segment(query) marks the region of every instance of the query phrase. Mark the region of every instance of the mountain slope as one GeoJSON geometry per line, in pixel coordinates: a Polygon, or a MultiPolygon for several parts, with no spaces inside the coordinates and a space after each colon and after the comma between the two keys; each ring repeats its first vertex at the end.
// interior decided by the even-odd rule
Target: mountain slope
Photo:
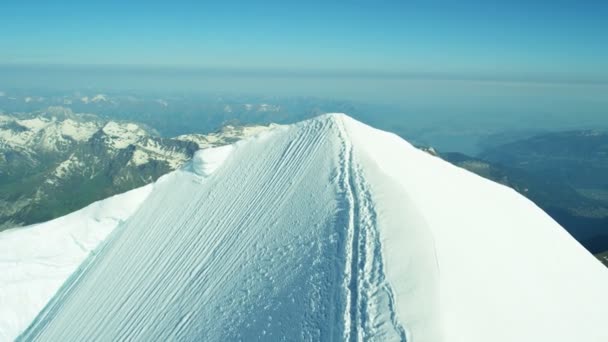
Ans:
{"type": "Polygon", "coordinates": [[[608,271],[544,212],[514,191],[481,178],[419,150],[394,135],[378,131],[342,115],[328,115],[292,126],[280,127],[240,143],[198,153],[189,167],[173,172],[156,183],[150,195],[127,221],[117,227],[86,262],[72,275],[19,340],[270,340],[274,339],[309,340],[510,341],[605,341],[608,335],[602,316],[608,306],[608,271]]]}
{"type": "Polygon", "coordinates": [[[78,211],[42,224],[6,230],[0,233],[0,341],[12,340],[27,327],[54,294],[83,261],[115,227],[130,217],[152,190],[153,185],[149,185],[92,204],[78,211]]]}
{"type": "Polygon", "coordinates": [[[564,228],[591,253],[598,253],[608,250],[608,203],[599,199],[587,197],[563,180],[559,180],[552,176],[536,173],[530,170],[511,167],[458,153],[441,153],[440,157],[453,164],[475,173],[483,177],[511,187],[537,204],[564,228]]]}

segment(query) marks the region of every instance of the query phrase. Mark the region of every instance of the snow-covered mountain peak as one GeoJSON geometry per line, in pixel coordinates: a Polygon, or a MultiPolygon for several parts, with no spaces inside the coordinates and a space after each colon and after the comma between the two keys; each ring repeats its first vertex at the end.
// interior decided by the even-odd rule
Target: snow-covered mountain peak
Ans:
{"type": "Polygon", "coordinates": [[[396,340],[419,341],[606,341],[608,334],[603,315],[608,304],[608,271],[537,206],[512,190],[479,177],[421,151],[395,135],[377,130],[341,114],[330,114],[289,126],[281,126],[228,147],[198,152],[190,168],[180,169],[157,182],[136,211],[125,220],[65,284],[26,330],[19,340],[264,340],[396,340]]]}
{"type": "Polygon", "coordinates": [[[22,119],[6,116],[0,123],[0,143],[5,144],[8,148],[29,151],[43,151],[50,152],[63,150],[72,143],[65,138],[67,138],[77,141],[83,141],[89,139],[100,126],[94,122],[81,122],[71,119],[59,120],[55,117],[49,117],[45,115],[41,115],[22,119]]]}
{"type": "Polygon", "coordinates": [[[29,119],[17,120],[16,121],[19,125],[28,129],[35,133],[45,128],[49,125],[53,123],[54,121],[48,118],[40,117],[37,117],[29,119]]]}
{"type": "Polygon", "coordinates": [[[142,138],[149,135],[144,129],[137,125],[133,123],[121,123],[113,121],[108,121],[102,129],[103,133],[109,138],[108,143],[112,145],[114,148],[121,149],[128,147],[128,146],[136,143],[142,138]]]}
{"type": "Polygon", "coordinates": [[[72,119],[67,119],[62,121],[60,125],[61,134],[70,138],[76,141],[85,141],[91,138],[99,129],[99,124],[95,122],[79,122],[72,119]]]}
{"type": "Polygon", "coordinates": [[[85,104],[92,104],[108,102],[112,102],[109,97],[108,95],[102,94],[95,94],[97,95],[89,96],[84,96],[80,97],[79,101],[85,104]]]}
{"type": "Polygon", "coordinates": [[[141,127],[134,123],[121,123],[113,121],[109,121],[104,125],[103,130],[105,133],[111,136],[131,135],[142,136],[147,134],[141,127]]]}
{"type": "Polygon", "coordinates": [[[101,102],[107,102],[108,100],[108,99],[107,95],[103,94],[98,94],[94,96],[93,96],[90,101],[94,103],[101,102]]]}

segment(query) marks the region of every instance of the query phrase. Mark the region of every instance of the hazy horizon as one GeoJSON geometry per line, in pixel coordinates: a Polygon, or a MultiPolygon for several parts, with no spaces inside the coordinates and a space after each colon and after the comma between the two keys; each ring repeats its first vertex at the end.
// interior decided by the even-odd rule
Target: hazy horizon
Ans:
{"type": "Polygon", "coordinates": [[[386,107],[368,107],[368,117],[377,116],[376,124],[382,127],[397,124],[410,129],[441,131],[443,140],[457,130],[462,134],[469,129],[484,131],[548,130],[608,127],[608,43],[608,3],[597,1],[461,1],[372,1],[364,0],[325,2],[268,1],[261,3],[231,0],[205,3],[187,1],[161,2],[31,2],[5,1],[0,6],[0,30],[7,33],[0,38],[0,92],[15,88],[26,94],[35,90],[74,92],[83,91],[150,92],[164,96],[177,93],[249,95],[263,97],[314,97],[390,107],[389,114],[382,114],[386,107]]]}
{"type": "Polygon", "coordinates": [[[142,68],[106,66],[12,66],[0,65],[0,91],[8,89],[55,91],[106,91],[125,92],[129,91],[150,92],[168,95],[178,93],[205,93],[264,96],[316,97],[382,105],[433,115],[439,118],[478,115],[481,122],[492,116],[502,116],[501,121],[508,122],[511,114],[516,121],[529,114],[531,121],[542,120],[545,115],[558,118],[570,116],[572,121],[594,118],[608,122],[604,112],[608,106],[608,84],[591,82],[556,80],[551,82],[545,81],[514,79],[470,79],[439,74],[435,75],[414,74],[390,75],[359,72],[330,72],[301,70],[297,72],[254,70],[239,70],[188,68],[142,68]]]}

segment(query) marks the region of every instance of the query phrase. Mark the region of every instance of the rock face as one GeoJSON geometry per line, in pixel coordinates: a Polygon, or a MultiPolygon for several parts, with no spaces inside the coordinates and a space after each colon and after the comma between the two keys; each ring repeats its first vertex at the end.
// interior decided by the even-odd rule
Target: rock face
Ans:
{"type": "Polygon", "coordinates": [[[346,116],[333,114],[289,126],[282,126],[227,147],[200,152],[189,165],[161,178],[135,211],[104,240],[65,283],[17,340],[24,341],[140,340],[221,341],[292,340],[509,342],[516,341],[607,341],[608,333],[603,314],[608,306],[608,271],[541,209],[511,189],[479,177],[413,147],[395,135],[373,129],[346,116]]]}
{"type": "Polygon", "coordinates": [[[190,159],[197,149],[230,143],[266,127],[244,128],[227,127],[222,131],[208,135],[187,135],[172,139],[161,138],[148,128],[137,123],[108,121],[91,114],[75,114],[69,109],[61,107],[51,107],[44,112],[0,116],[0,223],[0,230],[17,226],[45,221],[71,212],[100,199],[135,188],[154,181],[160,176],[177,168],[190,159]]]}

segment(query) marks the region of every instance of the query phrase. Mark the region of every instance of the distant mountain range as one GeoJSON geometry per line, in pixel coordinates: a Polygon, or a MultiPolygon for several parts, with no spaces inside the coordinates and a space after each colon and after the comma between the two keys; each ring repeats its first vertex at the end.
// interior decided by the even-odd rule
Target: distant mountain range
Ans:
{"type": "MultiPolygon", "coordinates": [[[[183,135],[172,138],[162,138],[153,127],[137,122],[119,120],[92,114],[78,114],[63,106],[53,106],[41,111],[0,115],[0,229],[41,222],[66,214],[100,199],[150,183],[162,175],[177,168],[192,157],[193,153],[201,148],[229,143],[266,126],[226,127],[220,131],[206,135],[194,134],[183,135]]],[[[510,186],[539,205],[593,253],[599,253],[608,250],[608,181],[604,175],[608,167],[608,133],[596,131],[573,131],[538,135],[494,145],[475,157],[459,153],[429,151],[448,161],[491,180],[510,186]]],[[[270,104],[243,104],[222,105],[221,112],[248,112],[254,117],[268,111],[274,115],[280,115],[279,108],[270,104]]],[[[82,106],[102,105],[111,106],[113,102],[130,100],[100,94],[78,99],[82,106]]],[[[149,104],[162,107],[163,103],[154,102],[149,104]]]]}
{"type": "Polygon", "coordinates": [[[227,126],[221,131],[206,135],[184,135],[173,138],[162,138],[152,129],[138,123],[107,120],[92,114],[77,114],[65,107],[50,107],[44,111],[22,114],[0,115],[0,229],[41,222],[69,213],[97,200],[150,183],[162,175],[179,167],[199,149],[231,143],[263,127],[249,128],[227,126]]]}
{"type": "Polygon", "coordinates": [[[346,110],[353,111],[352,105],[346,102],[308,98],[283,98],[248,96],[225,96],[218,94],[185,95],[181,94],[139,94],[107,93],[89,91],[69,93],[48,93],[37,91],[11,91],[0,97],[0,113],[27,113],[39,111],[55,106],[68,107],[76,113],[94,113],[99,116],[113,120],[132,121],[152,127],[164,137],[169,137],[194,133],[208,133],[228,124],[244,125],[276,123],[284,124],[335,110],[346,110]]]}

